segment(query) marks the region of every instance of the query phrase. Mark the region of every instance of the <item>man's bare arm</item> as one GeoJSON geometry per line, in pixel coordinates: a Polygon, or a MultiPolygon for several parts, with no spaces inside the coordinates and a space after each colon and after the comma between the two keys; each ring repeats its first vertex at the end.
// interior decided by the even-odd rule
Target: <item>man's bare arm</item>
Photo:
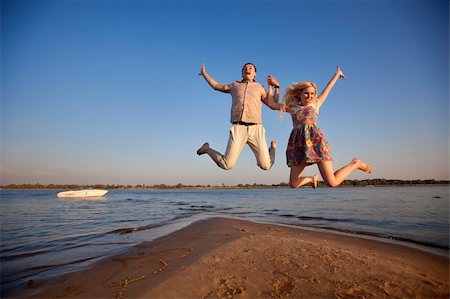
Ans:
{"type": "Polygon", "coordinates": [[[227,84],[223,84],[219,83],[210,76],[206,71],[205,65],[203,64],[199,75],[203,76],[209,85],[214,89],[222,92],[229,93],[230,91],[230,86],[227,84]]]}

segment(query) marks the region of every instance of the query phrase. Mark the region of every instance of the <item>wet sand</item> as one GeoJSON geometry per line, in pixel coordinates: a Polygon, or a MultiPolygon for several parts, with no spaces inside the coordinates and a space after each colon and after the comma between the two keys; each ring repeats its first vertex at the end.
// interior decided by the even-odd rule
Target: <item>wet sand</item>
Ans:
{"type": "Polygon", "coordinates": [[[225,218],[212,218],[196,222],[183,229],[150,242],[144,243],[123,254],[105,259],[83,270],[60,279],[39,283],[39,293],[34,294],[31,298],[279,298],[389,298],[394,297],[449,298],[449,259],[409,247],[345,235],[277,225],[263,224],[225,218]]]}

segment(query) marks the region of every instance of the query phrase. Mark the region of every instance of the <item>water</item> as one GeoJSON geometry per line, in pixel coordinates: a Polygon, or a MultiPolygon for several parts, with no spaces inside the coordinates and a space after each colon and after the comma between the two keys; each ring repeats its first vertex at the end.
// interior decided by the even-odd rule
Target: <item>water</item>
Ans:
{"type": "Polygon", "coordinates": [[[1,297],[17,293],[43,279],[78,270],[108,255],[119,253],[141,242],[151,240],[181,228],[196,220],[213,216],[235,217],[257,221],[327,229],[397,240],[438,250],[448,255],[449,241],[449,186],[422,186],[418,187],[392,187],[320,189],[218,190],[111,190],[103,200],[58,199],[55,194],[61,190],[0,190],[1,244],[0,254],[1,268],[1,297]]]}

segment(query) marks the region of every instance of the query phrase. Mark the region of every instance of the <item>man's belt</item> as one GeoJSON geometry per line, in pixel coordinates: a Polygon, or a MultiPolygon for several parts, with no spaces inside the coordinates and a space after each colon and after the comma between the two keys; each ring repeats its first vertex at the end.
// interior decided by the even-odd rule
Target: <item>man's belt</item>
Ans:
{"type": "Polygon", "coordinates": [[[238,122],[233,122],[233,124],[237,124],[246,126],[250,126],[257,125],[257,123],[251,123],[240,121],[236,121],[238,122]]]}

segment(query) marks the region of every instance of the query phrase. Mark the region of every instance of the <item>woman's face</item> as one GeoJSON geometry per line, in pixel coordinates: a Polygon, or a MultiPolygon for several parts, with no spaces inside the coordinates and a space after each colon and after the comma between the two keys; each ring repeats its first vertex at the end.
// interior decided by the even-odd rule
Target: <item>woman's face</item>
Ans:
{"type": "Polygon", "coordinates": [[[316,91],[314,87],[310,86],[302,90],[302,91],[300,95],[301,101],[301,105],[307,105],[313,103],[314,103],[316,95],[316,91]]]}

